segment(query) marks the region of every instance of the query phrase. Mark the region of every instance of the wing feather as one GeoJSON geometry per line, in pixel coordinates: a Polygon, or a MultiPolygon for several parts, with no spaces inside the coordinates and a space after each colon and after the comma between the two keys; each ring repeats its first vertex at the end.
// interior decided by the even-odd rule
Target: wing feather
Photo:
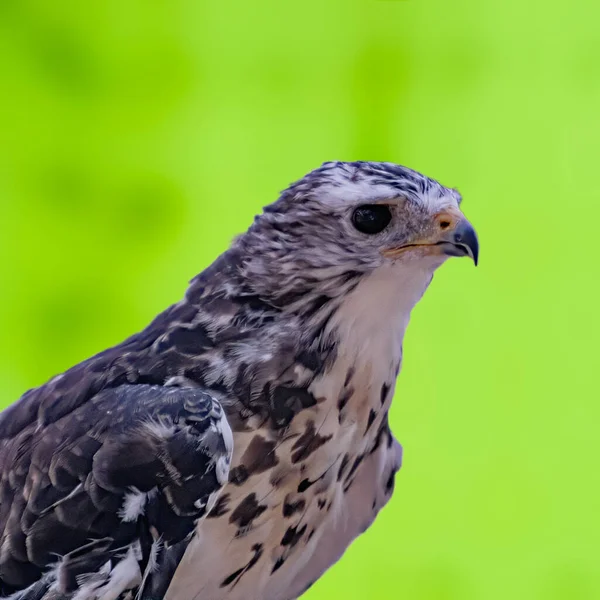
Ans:
{"type": "Polygon", "coordinates": [[[84,403],[46,425],[26,417],[27,426],[19,431],[0,429],[0,596],[20,599],[117,598],[128,589],[143,599],[145,590],[163,589],[170,579],[199,521],[210,509],[227,480],[232,450],[232,434],[221,406],[215,398],[201,389],[144,385],[125,385],[100,391],[84,403]]]}

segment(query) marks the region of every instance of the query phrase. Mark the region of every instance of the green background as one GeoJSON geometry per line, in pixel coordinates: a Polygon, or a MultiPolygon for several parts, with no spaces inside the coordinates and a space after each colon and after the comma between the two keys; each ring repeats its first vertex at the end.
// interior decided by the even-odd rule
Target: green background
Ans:
{"type": "Polygon", "coordinates": [[[156,313],[182,296],[188,280],[215,258],[286,185],[327,159],[393,160],[420,170],[463,192],[463,208],[481,234],[481,267],[453,259],[442,269],[414,314],[405,345],[405,361],[392,412],[393,429],[406,450],[393,501],[373,526],[305,597],[312,599],[584,599],[600,597],[600,506],[598,357],[598,235],[600,200],[597,170],[600,130],[600,11],[596,2],[436,0],[287,2],[108,0],[98,3],[4,0],[0,1],[0,395],[6,405],[30,387],[145,326],[156,313]]]}

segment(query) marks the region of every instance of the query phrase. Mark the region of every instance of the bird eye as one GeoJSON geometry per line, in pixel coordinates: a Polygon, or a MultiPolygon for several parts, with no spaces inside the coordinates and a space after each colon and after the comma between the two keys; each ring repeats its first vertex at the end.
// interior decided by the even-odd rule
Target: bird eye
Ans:
{"type": "Polygon", "coordinates": [[[387,227],[391,220],[392,216],[389,207],[382,205],[364,205],[356,208],[352,216],[352,221],[355,228],[359,231],[366,234],[376,234],[381,232],[387,227]]]}

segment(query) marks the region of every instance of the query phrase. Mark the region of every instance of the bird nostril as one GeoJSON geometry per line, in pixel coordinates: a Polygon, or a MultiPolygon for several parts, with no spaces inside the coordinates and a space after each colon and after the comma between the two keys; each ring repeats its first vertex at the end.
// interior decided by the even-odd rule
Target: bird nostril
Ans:
{"type": "Polygon", "coordinates": [[[454,238],[455,242],[459,243],[460,242],[462,241],[462,235],[459,233],[455,233],[454,238]]]}

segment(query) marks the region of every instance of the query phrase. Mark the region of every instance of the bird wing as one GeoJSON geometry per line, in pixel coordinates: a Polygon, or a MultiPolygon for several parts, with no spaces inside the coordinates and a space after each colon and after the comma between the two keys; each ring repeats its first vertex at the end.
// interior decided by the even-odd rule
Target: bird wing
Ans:
{"type": "MultiPolygon", "coordinates": [[[[128,589],[139,598],[162,597],[200,518],[207,514],[227,480],[232,450],[231,430],[219,401],[201,389],[129,384],[103,390],[59,418],[44,425],[33,421],[16,433],[8,420],[0,419],[0,597],[10,596],[19,600],[118,598],[128,589]]],[[[10,411],[16,419],[19,403],[10,411]]]]}

